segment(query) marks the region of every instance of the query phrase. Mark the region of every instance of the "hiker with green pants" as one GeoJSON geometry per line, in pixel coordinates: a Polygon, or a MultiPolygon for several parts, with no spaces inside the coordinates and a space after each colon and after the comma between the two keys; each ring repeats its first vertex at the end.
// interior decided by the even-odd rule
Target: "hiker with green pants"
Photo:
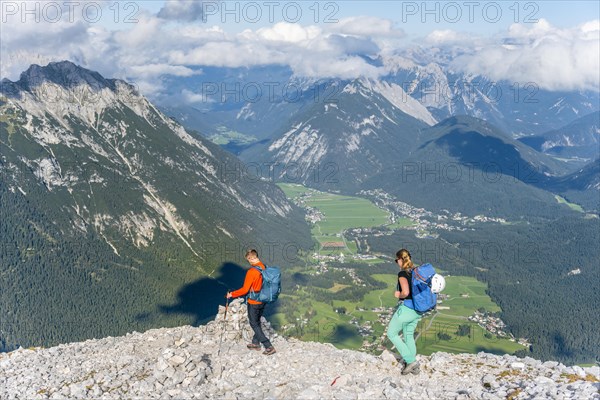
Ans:
{"type": "Polygon", "coordinates": [[[421,317],[414,309],[410,290],[410,286],[412,271],[415,267],[412,261],[409,251],[405,249],[401,249],[396,254],[396,262],[400,268],[398,275],[398,284],[395,293],[395,297],[404,300],[395,312],[387,328],[387,336],[397,349],[404,360],[404,367],[402,371],[403,376],[409,373],[417,374],[420,372],[419,364],[416,360],[416,346],[414,338],[414,331],[421,317]],[[403,341],[399,335],[401,331],[403,334],[403,341]]]}

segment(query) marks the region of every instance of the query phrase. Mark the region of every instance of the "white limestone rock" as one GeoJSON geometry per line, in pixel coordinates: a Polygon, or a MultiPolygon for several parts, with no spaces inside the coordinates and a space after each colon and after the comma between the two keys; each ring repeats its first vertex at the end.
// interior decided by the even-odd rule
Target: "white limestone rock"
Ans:
{"type": "Polygon", "coordinates": [[[567,367],[558,363],[483,353],[473,354],[450,354],[441,352],[417,357],[422,366],[420,375],[401,375],[396,354],[388,351],[379,356],[348,350],[339,350],[329,344],[307,342],[276,336],[268,323],[263,320],[263,325],[278,352],[270,356],[245,348],[249,338],[246,306],[238,299],[229,304],[226,319],[224,306],[213,321],[204,326],[154,329],[143,333],[134,332],[121,337],[88,340],[80,343],[63,344],[49,349],[20,350],[0,355],[0,399],[46,399],[50,398],[105,399],[209,399],[213,398],[228,399],[410,399],[425,398],[448,399],[503,399],[518,394],[517,398],[600,399],[598,377],[600,368],[567,367]]]}

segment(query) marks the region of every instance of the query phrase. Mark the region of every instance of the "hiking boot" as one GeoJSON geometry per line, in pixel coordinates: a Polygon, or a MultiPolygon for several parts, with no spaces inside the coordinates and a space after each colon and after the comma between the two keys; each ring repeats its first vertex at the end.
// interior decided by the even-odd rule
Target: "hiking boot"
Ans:
{"type": "Polygon", "coordinates": [[[274,347],[268,347],[270,348],[266,348],[264,352],[261,354],[267,355],[271,355],[275,353],[276,353],[276,351],[274,347]]]}
{"type": "Polygon", "coordinates": [[[397,363],[398,361],[398,366],[401,370],[405,368],[407,364],[401,356],[395,356],[397,363]]]}
{"type": "Polygon", "coordinates": [[[251,343],[246,345],[248,349],[260,351],[261,349],[261,345],[259,344],[255,344],[251,343]]]}
{"type": "Polygon", "coordinates": [[[417,374],[419,373],[419,365],[418,361],[414,361],[406,366],[402,371],[401,373],[402,375],[406,375],[410,373],[417,374]]]}

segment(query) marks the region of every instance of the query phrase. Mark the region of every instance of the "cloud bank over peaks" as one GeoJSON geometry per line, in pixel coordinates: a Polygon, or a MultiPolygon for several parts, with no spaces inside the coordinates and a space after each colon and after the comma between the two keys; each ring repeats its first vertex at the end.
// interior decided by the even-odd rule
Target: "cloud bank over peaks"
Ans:
{"type": "Polygon", "coordinates": [[[540,19],[539,23],[532,25],[513,24],[505,35],[478,47],[477,51],[457,57],[450,65],[455,69],[463,72],[486,76],[493,80],[505,80],[524,83],[533,81],[539,88],[553,91],[566,90],[591,90],[598,91],[600,86],[600,20],[591,21],[572,28],[563,29],[552,26],[547,20],[540,19]]]}
{"type": "Polygon", "coordinates": [[[330,32],[313,25],[305,26],[284,22],[279,22],[270,27],[266,27],[255,30],[247,29],[234,36],[225,36],[220,40],[203,43],[186,50],[177,50],[169,52],[169,61],[173,63],[187,65],[227,67],[246,67],[275,64],[289,66],[295,75],[312,78],[333,78],[352,79],[359,76],[378,77],[386,72],[371,65],[363,59],[362,55],[377,55],[381,48],[370,38],[330,32]]]}
{"type": "Polygon", "coordinates": [[[135,84],[146,95],[152,97],[170,94],[165,82],[170,76],[187,77],[200,74],[207,67],[248,67],[272,65],[288,66],[297,77],[316,79],[328,78],[353,79],[360,77],[375,79],[385,75],[396,68],[388,62],[399,56],[418,62],[432,60],[451,67],[454,71],[486,76],[493,80],[507,80],[519,82],[535,82],[542,88],[552,90],[598,89],[600,22],[596,20],[571,28],[557,28],[542,18],[535,24],[514,24],[501,34],[491,37],[475,37],[469,33],[450,30],[434,30],[411,48],[405,32],[388,19],[366,16],[342,17],[337,23],[314,25],[282,22],[231,33],[218,26],[210,26],[202,22],[202,8],[194,1],[168,1],[156,14],[142,10],[136,16],[137,23],[115,26],[90,23],[79,16],[70,21],[63,19],[55,23],[45,22],[26,24],[15,18],[2,25],[0,76],[15,80],[32,63],[44,65],[51,61],[70,60],[105,76],[125,79],[135,84]],[[383,65],[372,60],[384,60],[383,65]]]}

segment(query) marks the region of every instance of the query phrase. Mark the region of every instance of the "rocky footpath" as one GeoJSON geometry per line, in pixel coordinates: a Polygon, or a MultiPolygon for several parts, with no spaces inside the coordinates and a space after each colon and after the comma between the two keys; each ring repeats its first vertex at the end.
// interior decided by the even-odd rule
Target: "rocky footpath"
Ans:
{"type": "Polygon", "coordinates": [[[431,357],[419,356],[421,374],[402,376],[396,358],[387,351],[380,356],[347,350],[339,350],[329,344],[302,342],[277,336],[265,320],[263,324],[278,352],[270,356],[246,348],[245,344],[251,333],[247,323],[245,305],[238,299],[230,305],[226,320],[223,306],[214,321],[204,326],[154,329],[143,333],[134,332],[121,337],[111,337],[61,345],[51,348],[22,349],[0,355],[0,399],[7,399],[242,399],[578,399],[600,399],[600,368],[567,367],[556,362],[541,362],[530,358],[520,359],[510,356],[435,353],[431,357]]]}

